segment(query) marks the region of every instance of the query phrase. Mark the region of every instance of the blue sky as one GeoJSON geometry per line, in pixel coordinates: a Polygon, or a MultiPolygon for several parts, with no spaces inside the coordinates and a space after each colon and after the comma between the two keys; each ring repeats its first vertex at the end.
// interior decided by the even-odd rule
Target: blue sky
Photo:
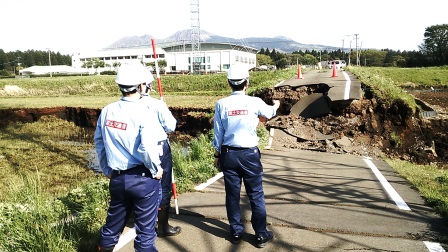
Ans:
{"type": "MultiPolygon", "coordinates": [[[[417,2],[390,0],[365,1],[349,0],[342,1],[326,0],[313,1],[285,0],[268,1],[264,0],[228,0],[224,1],[208,0],[199,0],[200,29],[217,35],[235,38],[284,36],[305,44],[319,44],[349,48],[351,43],[354,49],[355,43],[353,34],[358,34],[358,46],[365,48],[404,50],[418,50],[418,46],[423,42],[425,28],[439,24],[448,24],[445,5],[439,0],[429,0],[417,2]]],[[[1,5],[3,22],[0,43],[0,48],[7,52],[27,49],[56,51],[66,54],[96,50],[106,47],[122,37],[148,34],[156,38],[165,38],[182,29],[190,29],[190,0],[161,0],[157,1],[139,0],[116,1],[94,0],[23,0],[21,1],[2,1],[1,5]]]]}

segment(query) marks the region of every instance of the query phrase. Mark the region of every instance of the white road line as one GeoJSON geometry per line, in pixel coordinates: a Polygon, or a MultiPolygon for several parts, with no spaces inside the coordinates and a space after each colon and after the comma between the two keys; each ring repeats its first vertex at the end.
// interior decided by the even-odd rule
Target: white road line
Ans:
{"type": "Polygon", "coordinates": [[[202,190],[222,177],[223,177],[223,173],[221,172],[219,173],[213,177],[208,180],[207,181],[207,182],[201,184],[195,187],[195,190],[202,190]]]}
{"type": "Polygon", "coordinates": [[[431,242],[427,241],[424,241],[424,243],[430,252],[445,252],[445,251],[442,246],[438,243],[431,242]]]}
{"type": "Polygon", "coordinates": [[[348,100],[349,98],[350,90],[351,82],[350,78],[346,72],[343,72],[344,78],[345,76],[346,82],[344,96],[344,100],[348,100]]]}
{"type": "Polygon", "coordinates": [[[412,211],[400,196],[381,173],[377,167],[375,166],[371,160],[371,158],[365,157],[363,159],[376,176],[377,178],[380,182],[383,187],[398,207],[399,209],[403,210],[407,210],[412,211]]]}
{"type": "Polygon", "coordinates": [[[115,246],[113,252],[115,252],[119,250],[124,246],[133,240],[136,236],[136,231],[134,227],[130,229],[126,232],[127,233],[121,235],[118,242],[115,246]]]}

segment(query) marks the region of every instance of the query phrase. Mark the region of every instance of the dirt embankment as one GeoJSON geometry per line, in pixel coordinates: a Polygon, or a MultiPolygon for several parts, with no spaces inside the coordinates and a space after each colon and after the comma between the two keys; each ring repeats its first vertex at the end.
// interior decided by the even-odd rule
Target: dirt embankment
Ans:
{"type": "MultiPolygon", "coordinates": [[[[289,113],[291,108],[302,98],[315,92],[321,92],[315,88],[303,87],[293,90],[287,87],[283,87],[279,89],[268,89],[260,91],[257,95],[271,105],[274,98],[282,101],[278,116],[267,122],[265,126],[281,129],[290,136],[296,136],[296,138],[286,137],[276,137],[274,141],[280,141],[284,147],[293,148],[298,148],[337,153],[351,153],[357,155],[376,157],[384,155],[395,158],[399,158],[421,164],[436,163],[446,167],[448,163],[448,115],[447,111],[448,103],[448,93],[412,93],[422,102],[436,111],[437,115],[427,118],[422,116],[422,111],[413,112],[406,105],[399,101],[389,104],[375,98],[367,92],[362,99],[339,103],[328,101],[331,112],[318,117],[306,118],[289,113]]],[[[71,107],[58,107],[39,109],[6,109],[0,110],[0,126],[16,121],[31,122],[38,120],[42,115],[54,115],[60,118],[74,122],[79,126],[93,128],[100,113],[100,109],[91,109],[71,107]]],[[[176,140],[206,132],[213,127],[208,114],[213,113],[212,109],[190,108],[170,108],[178,122],[176,134],[171,135],[176,140]]]]}
{"type": "MultiPolygon", "coordinates": [[[[92,128],[96,127],[96,123],[102,109],[94,109],[75,107],[55,107],[53,108],[36,108],[4,109],[0,109],[0,127],[15,122],[23,122],[28,123],[37,121],[43,116],[52,115],[65,120],[74,122],[77,125],[81,127],[92,128]]],[[[212,124],[206,115],[212,113],[212,109],[194,108],[169,108],[177,120],[177,125],[176,130],[178,134],[185,134],[195,136],[199,133],[204,133],[210,130],[212,124]]]]}
{"type": "Polygon", "coordinates": [[[436,163],[446,167],[448,163],[448,115],[446,110],[448,103],[448,93],[415,94],[429,107],[436,109],[437,115],[427,118],[422,116],[422,110],[414,112],[401,101],[395,101],[391,104],[387,104],[383,101],[376,99],[367,90],[362,99],[348,102],[334,102],[328,101],[331,113],[317,117],[305,118],[288,113],[292,106],[303,97],[316,91],[311,88],[303,87],[293,91],[286,86],[279,90],[272,89],[263,91],[256,96],[260,96],[265,100],[280,99],[282,106],[279,110],[281,114],[267,123],[267,127],[281,129],[289,135],[298,136],[297,140],[290,137],[275,138],[275,141],[280,141],[284,147],[307,149],[339,153],[349,153],[366,156],[377,157],[385,155],[394,158],[399,158],[421,164],[436,163]]]}

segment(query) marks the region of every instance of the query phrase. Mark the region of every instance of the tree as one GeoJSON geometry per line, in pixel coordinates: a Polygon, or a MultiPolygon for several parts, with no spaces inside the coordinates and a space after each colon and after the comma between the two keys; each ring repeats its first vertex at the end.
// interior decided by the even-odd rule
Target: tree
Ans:
{"type": "Polygon", "coordinates": [[[93,61],[93,68],[95,68],[95,72],[98,72],[98,68],[104,68],[105,64],[106,63],[98,58],[94,58],[93,61]]]}
{"type": "Polygon", "coordinates": [[[119,62],[115,62],[114,61],[113,66],[117,72],[117,68],[121,66],[121,63],[119,62]]]}
{"type": "Polygon", "coordinates": [[[35,65],[35,61],[33,55],[33,53],[27,53],[25,54],[24,55],[22,60],[23,64],[22,62],[23,67],[26,67],[24,68],[35,65]]]}
{"type": "Polygon", "coordinates": [[[162,69],[164,69],[167,65],[167,61],[165,60],[158,60],[158,66],[162,69]]]}
{"type": "Polygon", "coordinates": [[[37,65],[42,66],[46,64],[43,62],[47,62],[44,59],[49,57],[47,55],[40,51],[35,51],[34,54],[34,61],[35,65],[37,65]]]}
{"type": "Polygon", "coordinates": [[[305,54],[302,60],[302,64],[305,65],[310,65],[308,66],[317,65],[318,61],[318,59],[314,56],[311,54],[305,54]]]}
{"type": "Polygon", "coordinates": [[[288,65],[290,65],[303,64],[303,56],[297,52],[294,53],[285,55],[288,62],[288,65]]]}
{"type": "Polygon", "coordinates": [[[272,65],[273,63],[272,59],[268,56],[263,54],[257,54],[256,57],[257,62],[258,66],[264,65],[269,66],[267,65],[272,65]]]}
{"type": "Polygon", "coordinates": [[[363,63],[367,66],[375,66],[379,67],[384,66],[396,66],[394,61],[393,63],[393,55],[389,53],[391,51],[387,51],[383,50],[382,51],[371,49],[367,49],[369,50],[364,50],[361,55],[362,55],[360,60],[363,63]],[[387,55],[391,55],[388,59],[387,55]]]}
{"type": "Polygon", "coordinates": [[[93,66],[93,62],[91,60],[83,62],[82,66],[80,67],[85,68],[92,68],[93,66]]]}
{"type": "Polygon", "coordinates": [[[6,59],[7,57],[3,49],[0,49],[0,70],[3,70],[5,67],[6,62],[7,64],[7,59],[6,59]]]}
{"type": "Polygon", "coordinates": [[[282,57],[284,58],[281,58],[275,62],[276,67],[279,69],[287,68],[286,67],[288,64],[288,62],[286,58],[287,57],[282,57]]]}
{"type": "Polygon", "coordinates": [[[270,52],[269,48],[265,48],[267,49],[264,51],[264,54],[270,56],[271,52],[270,52]]]}
{"type": "Polygon", "coordinates": [[[436,25],[428,27],[425,30],[424,37],[424,41],[419,47],[421,51],[431,57],[436,65],[443,65],[448,64],[448,24],[444,24],[442,25],[436,25]]]}
{"type": "MultiPolygon", "coordinates": [[[[165,60],[159,60],[157,61],[159,69],[162,69],[162,72],[163,70],[165,74],[167,63],[167,61],[165,60]]],[[[156,70],[155,66],[155,62],[150,62],[145,64],[147,65],[145,66],[150,66],[155,70],[156,70]]]]}

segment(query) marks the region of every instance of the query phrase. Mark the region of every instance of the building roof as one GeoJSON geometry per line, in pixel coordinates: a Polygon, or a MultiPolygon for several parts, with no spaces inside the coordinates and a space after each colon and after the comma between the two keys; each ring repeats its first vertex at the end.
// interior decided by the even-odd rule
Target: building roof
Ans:
{"type": "MultiPolygon", "coordinates": [[[[121,48],[109,48],[91,52],[79,53],[78,52],[76,56],[80,58],[87,58],[114,57],[133,55],[137,56],[148,55],[153,55],[153,50],[151,46],[146,46],[141,46],[121,48]]],[[[201,42],[201,51],[228,50],[232,50],[245,51],[250,52],[255,54],[259,51],[255,48],[254,48],[238,44],[226,43],[205,42],[201,42]]],[[[155,52],[159,55],[171,52],[191,51],[191,43],[171,42],[173,43],[166,43],[157,47],[155,52]]]]}
{"type": "MultiPolygon", "coordinates": [[[[201,47],[201,51],[205,51],[226,50],[233,50],[244,51],[256,54],[259,51],[255,48],[254,48],[247,46],[238,44],[226,43],[206,42],[202,42],[200,43],[201,47]]],[[[184,43],[186,44],[178,43],[173,43],[168,46],[161,47],[167,52],[189,51],[191,51],[191,43],[184,43]]]]}

